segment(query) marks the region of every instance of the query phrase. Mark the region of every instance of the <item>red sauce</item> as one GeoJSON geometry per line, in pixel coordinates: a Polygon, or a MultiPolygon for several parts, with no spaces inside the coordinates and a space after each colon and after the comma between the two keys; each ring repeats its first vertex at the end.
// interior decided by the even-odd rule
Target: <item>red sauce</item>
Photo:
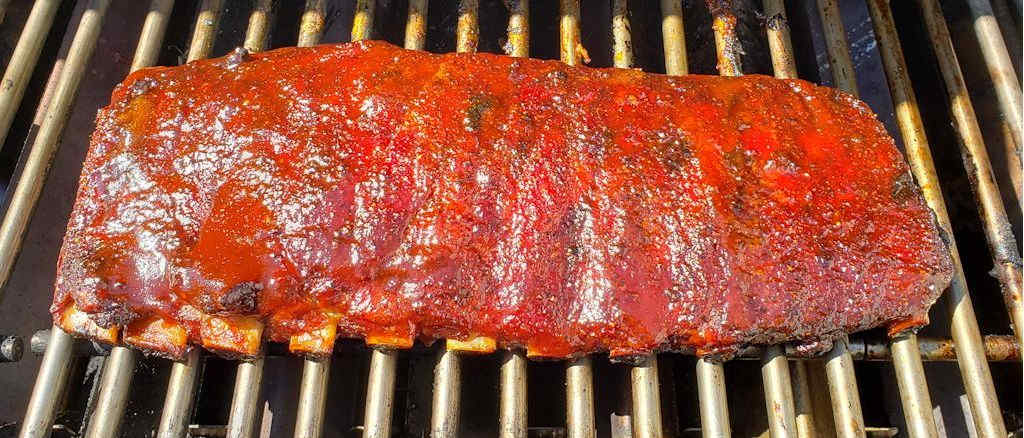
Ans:
{"type": "Polygon", "coordinates": [[[504,346],[529,346],[534,354],[556,357],[601,350],[624,356],[664,347],[718,353],[745,344],[820,338],[890,323],[921,320],[951,277],[951,262],[933,219],[892,140],[865,105],[844,93],[803,82],[761,77],[666,76],[481,54],[437,55],[405,51],[381,42],[277,50],[248,56],[238,66],[218,58],[177,67],[144,69],[129,76],[100,113],[62,253],[54,312],[74,303],[103,327],[157,314],[182,323],[195,343],[201,315],[251,315],[266,322],[265,336],[276,342],[312,329],[337,314],[340,336],[453,337],[491,336],[504,346]]]}

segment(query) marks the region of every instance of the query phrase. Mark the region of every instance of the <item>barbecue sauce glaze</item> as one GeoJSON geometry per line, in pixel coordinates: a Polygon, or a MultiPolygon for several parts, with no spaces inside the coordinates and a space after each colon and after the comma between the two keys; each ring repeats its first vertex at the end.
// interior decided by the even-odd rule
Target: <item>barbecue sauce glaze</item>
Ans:
{"type": "Polygon", "coordinates": [[[132,73],[114,92],[109,106],[100,111],[60,258],[53,311],[56,317],[73,305],[103,328],[159,316],[182,327],[190,342],[200,343],[200,321],[211,315],[264,321],[263,337],[276,341],[334,323],[340,336],[415,339],[494,337],[502,347],[527,346],[532,356],[559,357],[605,350],[618,357],[665,349],[725,354],[744,344],[820,339],[881,325],[903,328],[925,323],[929,307],[950,281],[951,261],[934,220],[893,141],[863,102],[839,91],[804,82],[751,75],[735,78],[700,76],[669,77],[632,70],[571,67],[557,62],[479,54],[438,55],[406,51],[378,41],[243,54],[132,73]]]}

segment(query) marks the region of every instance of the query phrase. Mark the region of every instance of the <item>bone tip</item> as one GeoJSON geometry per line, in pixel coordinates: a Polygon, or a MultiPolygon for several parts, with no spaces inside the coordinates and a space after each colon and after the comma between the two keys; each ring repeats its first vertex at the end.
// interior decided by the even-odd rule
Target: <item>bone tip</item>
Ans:
{"type": "Polygon", "coordinates": [[[446,339],[446,350],[468,353],[478,353],[485,354],[494,352],[496,349],[496,341],[494,338],[483,336],[478,336],[464,340],[446,339]]]}

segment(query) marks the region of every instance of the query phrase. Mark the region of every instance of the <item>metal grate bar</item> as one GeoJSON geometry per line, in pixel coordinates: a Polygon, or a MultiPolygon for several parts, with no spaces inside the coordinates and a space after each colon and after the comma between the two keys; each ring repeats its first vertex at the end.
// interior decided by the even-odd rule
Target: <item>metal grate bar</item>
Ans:
{"type": "Polygon", "coordinates": [[[499,438],[527,438],[527,415],[528,409],[526,397],[527,389],[527,361],[525,356],[520,350],[505,352],[503,361],[500,370],[499,434],[499,438]]]}
{"type": "Polygon", "coordinates": [[[797,74],[787,17],[783,0],[764,0],[763,5],[764,14],[767,18],[766,27],[767,38],[775,77],[785,79],[797,79],[797,74]]]}
{"type": "MultiPolygon", "coordinates": [[[[45,38],[52,26],[57,9],[61,2],[57,0],[40,0],[35,2],[6,68],[2,81],[5,86],[0,89],[0,145],[3,144],[30,78],[40,55],[45,38]]],[[[0,21],[2,21],[3,12],[0,12],[0,21]]]]}
{"type": "Polygon", "coordinates": [[[793,383],[794,404],[796,427],[796,431],[795,436],[799,438],[813,438],[818,436],[815,424],[814,411],[813,404],[809,388],[809,379],[807,367],[807,361],[797,360],[793,362],[791,369],[791,379],[793,383]]]}
{"type": "MultiPolygon", "coordinates": [[[[657,355],[652,353],[641,359],[640,363],[630,368],[630,378],[632,390],[632,436],[639,438],[659,438],[663,436],[663,432],[658,372],[658,360],[657,355]]],[[[631,68],[633,64],[633,55],[631,37],[631,30],[628,14],[628,4],[626,0],[614,0],[612,15],[613,55],[614,66],[620,68],[631,68]]]]}
{"type": "Polygon", "coordinates": [[[300,25],[299,34],[297,40],[297,46],[302,47],[307,47],[319,44],[324,30],[326,9],[326,0],[306,0],[305,9],[300,21],[300,25]]]}
{"type": "Polygon", "coordinates": [[[567,403],[566,424],[568,438],[592,438],[596,436],[594,416],[592,363],[590,357],[581,357],[568,363],[566,369],[566,399],[567,403]]]}
{"type": "Polygon", "coordinates": [[[688,73],[687,50],[686,52],[684,25],[681,2],[677,0],[661,0],[663,42],[666,73],[670,75],[684,75],[688,73]]]}
{"type": "Polygon", "coordinates": [[[632,426],[633,436],[637,438],[659,438],[663,436],[663,430],[658,373],[658,360],[656,354],[650,354],[641,363],[631,368],[632,401],[632,426]]]}
{"type": "Polygon", "coordinates": [[[509,5],[509,22],[507,31],[508,37],[508,42],[510,50],[508,55],[515,57],[529,57],[529,0],[510,0],[505,3],[509,5]]]}
{"type": "Polygon", "coordinates": [[[829,62],[836,88],[856,96],[859,92],[852,60],[849,50],[849,46],[838,4],[835,0],[818,0],[817,5],[824,31],[829,62]]]}
{"type": "MultiPolygon", "coordinates": [[[[527,360],[523,350],[506,350],[500,370],[499,431],[499,438],[526,438],[528,422],[527,387],[527,360]]],[[[529,0],[512,0],[507,3],[509,10],[509,21],[507,30],[509,55],[515,57],[529,57],[529,0]]]]}
{"type": "MultiPolygon", "coordinates": [[[[775,438],[801,436],[801,432],[807,432],[806,421],[803,428],[797,421],[796,408],[797,402],[794,398],[794,384],[797,393],[806,396],[809,390],[805,376],[806,372],[804,361],[797,360],[796,366],[800,368],[796,379],[791,379],[792,374],[782,346],[772,346],[767,348],[762,356],[762,376],[766,398],[766,409],[768,413],[770,435],[775,438]]],[[[786,22],[785,8],[781,0],[764,0],[764,14],[768,18],[766,30],[775,76],[782,79],[793,78],[797,76],[788,26],[786,22]]]]}
{"type": "Polygon", "coordinates": [[[848,347],[848,341],[844,335],[843,337],[834,341],[834,347],[825,356],[825,369],[835,425],[836,432],[839,437],[865,437],[866,433],[856,380],[853,367],[853,362],[848,347]]]}
{"type": "Polygon", "coordinates": [[[776,345],[767,348],[761,360],[761,370],[765,396],[766,410],[769,422],[769,430],[773,438],[780,438],[796,436],[796,425],[794,401],[788,361],[782,348],[776,345]]]}
{"type": "Polygon", "coordinates": [[[374,12],[375,0],[357,0],[351,32],[351,41],[359,41],[371,38],[374,18],[374,12]]]}
{"type": "Polygon", "coordinates": [[[199,366],[200,348],[192,348],[183,361],[175,362],[172,366],[164,404],[156,438],[178,438],[185,437],[187,433],[199,366]]]}
{"type": "MultiPolygon", "coordinates": [[[[0,231],[0,290],[5,285],[20,247],[27,224],[42,189],[49,166],[55,152],[85,69],[94,49],[101,30],[104,17],[110,4],[109,0],[93,0],[83,14],[70,49],[47,114],[40,128],[16,188],[0,231]]],[[[50,344],[39,371],[20,434],[23,438],[49,436],[56,412],[58,399],[64,391],[70,369],[71,337],[55,325],[51,333],[50,344]]]]}
{"type": "Polygon", "coordinates": [[[50,436],[53,423],[56,415],[57,405],[64,391],[72,364],[72,345],[74,341],[72,337],[54,324],[51,330],[48,346],[41,363],[39,371],[18,438],[44,438],[50,436]]]}
{"type": "MultiPolygon", "coordinates": [[[[731,432],[725,388],[724,371],[723,364],[703,356],[697,360],[696,371],[698,382],[699,409],[701,417],[701,428],[703,437],[720,437],[731,436],[731,432]]],[[[737,76],[742,74],[736,50],[739,46],[734,33],[735,17],[716,13],[713,17],[713,25],[719,74],[725,76],[737,76]]]]}
{"type": "MultiPolygon", "coordinates": [[[[458,437],[460,406],[461,369],[460,353],[449,346],[439,353],[438,360],[434,370],[434,379],[430,431],[430,436],[437,438],[458,437]]],[[[463,0],[460,4],[456,35],[456,47],[458,53],[476,52],[478,38],[478,2],[474,0],[463,0]]],[[[415,23],[425,29],[427,4],[423,2],[421,10],[423,18],[415,23]]],[[[407,28],[407,43],[410,32],[409,27],[414,25],[413,6],[410,2],[410,16],[407,28]]],[[[421,39],[426,31],[421,29],[418,33],[421,39]]],[[[416,42],[418,47],[423,47],[423,40],[416,42]]]]}
{"type": "MultiPolygon", "coordinates": [[[[124,346],[114,346],[109,357],[105,360],[96,406],[88,422],[86,437],[113,437],[117,435],[123,415],[133,375],[136,359],[134,351],[124,346]]],[[[173,0],[154,0],[145,19],[131,67],[131,72],[153,65],[158,55],[163,40],[167,22],[173,6],[173,0]]]]}
{"type": "Polygon", "coordinates": [[[329,356],[321,360],[305,360],[302,374],[294,434],[294,438],[313,438],[321,436],[323,425],[327,386],[330,370],[331,360],[329,356]]]}
{"type": "MultiPolygon", "coordinates": [[[[938,223],[949,236],[953,236],[950,221],[942,195],[914,94],[910,83],[891,12],[886,0],[872,0],[868,2],[883,64],[896,108],[897,120],[901,130],[912,172],[921,187],[927,203],[935,213],[938,223]]],[[[947,293],[947,302],[950,307],[952,333],[957,351],[958,362],[963,378],[977,432],[980,437],[1006,437],[1006,431],[988,365],[985,359],[982,341],[954,238],[950,237],[949,245],[955,268],[953,281],[947,293]]]]}
{"type": "MultiPolygon", "coordinates": [[[[572,438],[591,438],[596,436],[594,417],[592,363],[590,357],[582,357],[566,363],[566,419],[567,437],[572,438]]],[[[578,65],[582,59],[583,50],[581,45],[579,24],[580,16],[578,0],[560,0],[559,34],[560,38],[560,59],[568,65],[578,65]]]]}
{"type": "MultiPolygon", "coordinates": [[[[989,72],[1005,121],[1009,126],[1015,147],[1008,150],[1006,155],[1010,162],[1010,171],[1018,198],[1021,203],[1021,162],[1020,149],[1024,143],[1022,136],[1022,99],[1021,88],[989,0],[967,0],[974,22],[974,28],[982,54],[989,72]]],[[[1019,14],[1019,1],[1016,5],[1019,14]]]]}
{"type": "Polygon", "coordinates": [[[724,371],[721,363],[716,363],[702,358],[697,360],[696,369],[698,388],[699,408],[702,436],[706,438],[731,437],[731,429],[728,414],[725,388],[724,371]]]}
{"type": "Polygon", "coordinates": [[[95,47],[110,0],[92,0],[83,14],[49,106],[47,114],[40,127],[13,193],[0,230],[0,290],[4,290],[22,243],[27,226],[46,179],[49,169],[78,90],[79,84],[95,47]]]}
{"type": "Polygon", "coordinates": [[[249,361],[240,361],[236,368],[236,375],[226,433],[227,438],[243,438],[252,436],[258,415],[259,400],[264,364],[264,358],[259,358],[249,361]]]}
{"type": "Polygon", "coordinates": [[[196,20],[195,27],[187,58],[188,62],[209,57],[214,44],[224,0],[203,0],[201,7],[196,20]]]}
{"type": "Polygon", "coordinates": [[[123,415],[133,375],[136,360],[134,351],[124,346],[115,346],[111,351],[110,356],[105,359],[101,378],[99,385],[99,394],[85,434],[86,438],[117,437],[123,415]]]}
{"type": "Polygon", "coordinates": [[[393,402],[398,352],[394,350],[382,348],[376,348],[372,351],[366,396],[363,438],[390,438],[391,418],[393,402]]]}
{"type": "Polygon", "coordinates": [[[412,50],[423,50],[425,43],[426,27],[427,29],[428,3],[426,0],[409,0],[408,19],[405,30],[405,37],[404,48],[412,50]]]}
{"type": "Polygon", "coordinates": [[[130,70],[134,71],[155,65],[159,55],[161,46],[175,0],[153,0],[142,27],[138,43],[130,70]]]}
{"type": "Polygon", "coordinates": [[[901,396],[901,401],[906,421],[908,435],[913,438],[926,437],[939,437],[932,412],[932,406],[922,363],[918,354],[918,343],[916,335],[909,333],[893,338],[892,345],[893,363],[901,396]]]}
{"type": "MultiPolygon", "coordinates": [[[[848,347],[849,341],[845,336],[836,341],[833,349],[825,357],[825,370],[829,388],[837,435],[844,437],[865,437],[865,428],[856,379],[853,368],[853,363],[848,347]]],[[[831,0],[819,0],[817,3],[824,31],[833,79],[837,88],[853,95],[859,95],[855,73],[844,28],[837,3],[831,0]]]]}
{"type": "Polygon", "coordinates": [[[457,24],[456,47],[457,52],[462,53],[476,52],[478,43],[479,31],[478,14],[479,4],[479,0],[461,0],[459,7],[459,12],[457,24]]]}
{"type": "MultiPolygon", "coordinates": [[[[304,358],[303,363],[303,369],[299,392],[299,399],[294,430],[294,438],[319,437],[322,433],[328,383],[331,365],[331,359],[329,355],[323,358],[304,358]]],[[[313,46],[320,43],[324,29],[326,17],[326,0],[307,0],[299,26],[298,46],[303,47],[313,46]]]]}
{"type": "MultiPolygon", "coordinates": [[[[159,438],[177,438],[187,436],[189,420],[194,399],[199,365],[199,347],[195,347],[189,353],[185,360],[173,363],[170,376],[158,433],[159,438]]],[[[213,42],[219,23],[222,2],[218,0],[204,0],[197,15],[191,44],[187,60],[191,61],[207,57],[212,47],[213,42]]]]}
{"type": "Polygon", "coordinates": [[[432,405],[432,412],[430,432],[430,437],[441,438],[454,437],[458,436],[460,405],[461,369],[461,363],[458,351],[447,349],[440,352],[438,361],[434,371],[434,383],[432,405]]]}
{"type": "Polygon", "coordinates": [[[631,27],[629,19],[628,4],[627,0],[614,0],[613,4],[612,19],[613,53],[613,63],[615,67],[622,68],[631,68],[633,65],[633,56],[631,36],[631,27]]]}
{"type": "Polygon", "coordinates": [[[926,27],[933,44],[943,78],[950,96],[951,111],[960,139],[962,154],[979,206],[982,211],[981,217],[995,265],[994,273],[1000,282],[1009,314],[1019,343],[1024,344],[1024,305],[1021,294],[1022,277],[1018,247],[1002,201],[999,188],[995,178],[984,141],[952,43],[941,8],[935,0],[919,0],[926,27]]]}
{"type": "Polygon", "coordinates": [[[243,45],[249,52],[257,52],[265,49],[270,32],[270,28],[272,19],[272,0],[257,0],[253,10],[250,15],[243,45]]]}

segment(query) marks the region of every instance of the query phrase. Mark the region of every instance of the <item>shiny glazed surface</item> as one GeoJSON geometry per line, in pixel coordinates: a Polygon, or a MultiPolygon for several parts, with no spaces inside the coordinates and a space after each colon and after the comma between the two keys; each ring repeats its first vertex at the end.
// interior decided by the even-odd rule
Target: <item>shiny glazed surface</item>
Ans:
{"type": "Polygon", "coordinates": [[[924,323],[928,308],[950,281],[951,262],[933,219],[891,138],[864,103],[840,92],[801,81],[762,77],[663,76],[636,71],[571,67],[555,62],[480,54],[438,55],[406,51],[378,41],[280,50],[194,62],[181,67],[145,69],[128,76],[99,115],[59,263],[53,311],[56,317],[73,304],[102,328],[157,317],[182,325],[189,342],[229,350],[202,342],[200,322],[210,315],[264,322],[263,337],[278,342],[336,323],[338,336],[413,339],[493,337],[503,346],[527,346],[532,356],[561,357],[604,349],[619,357],[659,349],[693,350],[699,354],[728,352],[742,344],[819,339],[881,325],[904,327],[924,323]]]}

